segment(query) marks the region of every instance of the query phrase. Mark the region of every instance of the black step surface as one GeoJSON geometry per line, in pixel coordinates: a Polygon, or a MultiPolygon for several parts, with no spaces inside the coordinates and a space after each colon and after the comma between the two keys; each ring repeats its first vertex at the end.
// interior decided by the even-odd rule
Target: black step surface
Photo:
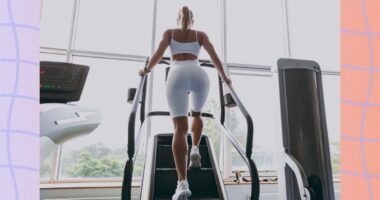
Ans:
{"type": "MultiPolygon", "coordinates": [[[[162,135],[160,134],[157,139],[157,144],[160,145],[171,145],[172,143],[172,135],[174,134],[170,133],[166,133],[168,134],[162,135]]],[[[200,143],[200,145],[206,145],[206,140],[205,136],[202,136],[200,143]]],[[[187,140],[189,145],[192,145],[191,135],[189,134],[188,133],[187,140]]]]}
{"type": "MultiPolygon", "coordinates": [[[[212,168],[203,168],[199,170],[188,170],[188,178],[189,188],[192,193],[191,198],[218,198],[219,196],[217,190],[214,174],[212,168]]],[[[174,194],[177,184],[178,176],[175,168],[156,168],[155,191],[155,198],[170,198],[174,194]]]]}
{"type": "MultiPolygon", "coordinates": [[[[170,145],[158,145],[157,150],[156,168],[175,168],[175,165],[172,150],[172,146],[170,145]]],[[[206,145],[200,145],[199,147],[199,151],[201,155],[201,166],[206,168],[210,168],[212,167],[211,165],[207,147],[206,145]]],[[[189,146],[188,159],[190,158],[190,152],[191,146],[189,146]]]]}
{"type": "MultiPolygon", "coordinates": [[[[155,137],[155,146],[156,150],[155,152],[154,171],[152,175],[152,194],[154,200],[165,199],[170,199],[175,192],[177,184],[178,177],[173,157],[172,148],[172,142],[173,134],[167,133],[169,134],[160,134],[155,137]]],[[[187,177],[189,184],[189,188],[192,194],[189,200],[195,199],[200,200],[202,199],[207,200],[216,200],[221,198],[219,192],[223,186],[219,186],[216,177],[216,171],[212,168],[214,166],[210,148],[208,139],[206,136],[202,136],[199,148],[201,156],[201,169],[187,169],[187,177]]],[[[188,135],[187,139],[189,147],[189,152],[190,154],[191,140],[191,135],[188,135]]]]}

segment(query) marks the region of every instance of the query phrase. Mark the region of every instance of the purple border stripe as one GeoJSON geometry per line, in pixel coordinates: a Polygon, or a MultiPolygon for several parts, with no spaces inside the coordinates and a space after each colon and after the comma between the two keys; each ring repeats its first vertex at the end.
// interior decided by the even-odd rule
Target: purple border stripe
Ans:
{"type": "Polygon", "coordinates": [[[380,36],[380,32],[363,32],[352,30],[346,28],[342,28],[341,31],[341,32],[346,33],[352,34],[355,35],[369,36],[369,35],[373,36],[377,37],[375,36],[380,36]]]}
{"type": "MultiPolygon", "coordinates": [[[[26,60],[19,59],[18,61],[21,63],[25,64],[34,65],[39,67],[39,63],[34,61],[26,60]]],[[[12,63],[16,62],[16,59],[3,58],[1,59],[0,57],[0,62],[10,62],[12,63]]]]}
{"type": "Polygon", "coordinates": [[[362,142],[380,142],[380,137],[379,139],[373,138],[358,137],[354,137],[344,133],[341,133],[341,138],[349,141],[362,142]]]}
{"type": "MultiPolygon", "coordinates": [[[[7,191],[0,189],[0,200],[17,200],[21,199],[36,200],[40,199],[38,195],[32,196],[29,194],[36,194],[39,188],[39,162],[27,163],[31,166],[25,166],[25,164],[17,165],[17,160],[15,156],[26,153],[25,150],[24,143],[18,143],[19,139],[25,140],[34,146],[38,146],[39,130],[30,130],[23,127],[36,127],[30,125],[38,124],[39,118],[39,113],[27,113],[35,115],[26,121],[20,118],[20,113],[15,113],[14,110],[22,108],[30,108],[30,110],[38,110],[39,102],[38,79],[33,78],[39,76],[39,74],[30,74],[21,81],[20,74],[30,66],[35,67],[39,66],[39,60],[38,56],[25,59],[20,56],[20,52],[32,49],[37,47],[31,48],[31,44],[38,44],[39,39],[37,34],[41,29],[37,26],[33,26],[29,24],[23,24],[14,20],[17,18],[24,18],[29,16],[33,12],[39,13],[39,5],[32,9],[29,7],[31,3],[40,4],[39,0],[0,0],[2,7],[1,11],[5,17],[0,19],[0,35],[5,38],[0,46],[0,84],[7,80],[7,84],[0,88],[0,142],[1,160],[4,162],[0,164],[1,175],[9,178],[4,178],[0,177],[0,187],[7,185],[7,191]],[[30,85],[36,85],[35,90],[29,91],[28,96],[17,93],[24,88],[30,88],[30,85]],[[19,34],[17,31],[29,32],[32,34],[19,34]],[[12,51],[14,57],[10,57],[6,53],[12,51]],[[25,4],[21,1],[29,1],[25,4]],[[20,12],[20,11],[28,10],[28,12],[20,12]]],[[[39,160],[39,149],[29,149],[27,153],[34,160],[39,160]]],[[[34,20],[27,23],[39,24],[39,18],[34,20]]],[[[26,109],[25,112],[31,112],[26,109]]]]}
{"type": "MultiPolygon", "coordinates": [[[[370,67],[364,66],[357,66],[346,64],[342,64],[341,67],[345,69],[347,69],[359,71],[369,71],[370,69],[370,67]]],[[[374,66],[374,69],[372,70],[376,71],[380,71],[380,66],[374,66]]]]}
{"type": "Polygon", "coordinates": [[[346,174],[353,176],[360,176],[358,177],[367,176],[369,178],[380,178],[380,174],[364,174],[352,171],[345,170],[341,170],[341,173],[346,174]]]}
{"type": "Polygon", "coordinates": [[[36,133],[34,132],[21,130],[11,129],[12,130],[1,129],[0,132],[4,133],[8,133],[6,132],[8,131],[12,133],[27,135],[39,137],[40,135],[40,133],[36,133]]]}
{"type": "Polygon", "coordinates": [[[31,30],[35,31],[39,31],[41,29],[38,27],[28,25],[13,23],[15,24],[7,23],[0,23],[0,26],[9,27],[9,26],[11,27],[22,28],[31,30]]]}
{"type": "Polygon", "coordinates": [[[370,64],[369,68],[370,76],[369,75],[367,94],[366,93],[365,101],[362,107],[361,121],[360,132],[360,136],[361,142],[360,140],[361,152],[361,164],[363,168],[363,173],[362,175],[365,179],[367,183],[367,186],[369,194],[370,200],[373,200],[373,188],[368,171],[368,167],[365,159],[366,157],[365,144],[363,140],[364,140],[364,134],[365,130],[366,118],[367,109],[370,97],[371,97],[372,91],[374,72],[374,57],[373,38],[369,24],[366,8],[366,2],[365,0],[361,0],[361,11],[367,34],[368,42],[368,46],[370,54],[370,64]]]}
{"type": "Polygon", "coordinates": [[[370,107],[380,107],[380,104],[373,103],[361,102],[356,102],[349,99],[343,99],[342,98],[341,103],[346,104],[353,105],[351,106],[370,107]]]}

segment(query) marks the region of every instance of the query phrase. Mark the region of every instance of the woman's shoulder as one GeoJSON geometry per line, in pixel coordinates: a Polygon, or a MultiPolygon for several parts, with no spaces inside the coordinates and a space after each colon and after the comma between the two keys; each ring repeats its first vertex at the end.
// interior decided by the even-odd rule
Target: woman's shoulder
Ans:
{"type": "Polygon", "coordinates": [[[203,31],[199,30],[195,30],[198,34],[199,35],[208,35],[203,31]]]}
{"type": "Polygon", "coordinates": [[[172,28],[174,29],[167,29],[164,31],[164,35],[165,34],[171,33],[170,34],[176,29],[172,28]]]}
{"type": "Polygon", "coordinates": [[[205,41],[203,40],[208,38],[208,37],[206,33],[206,32],[198,30],[196,30],[198,37],[200,41],[205,41]]]}
{"type": "Polygon", "coordinates": [[[163,36],[166,38],[171,38],[172,33],[174,29],[168,29],[163,32],[163,36]]]}

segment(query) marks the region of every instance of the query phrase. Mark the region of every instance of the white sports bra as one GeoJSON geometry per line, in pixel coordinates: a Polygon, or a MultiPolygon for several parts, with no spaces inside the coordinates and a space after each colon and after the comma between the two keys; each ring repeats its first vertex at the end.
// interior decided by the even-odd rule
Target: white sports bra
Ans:
{"type": "Polygon", "coordinates": [[[196,41],[192,42],[185,43],[179,42],[173,39],[174,30],[173,28],[170,44],[170,48],[172,55],[174,55],[182,53],[187,53],[192,54],[198,57],[200,50],[201,47],[198,41],[197,32],[196,30],[196,41]]]}

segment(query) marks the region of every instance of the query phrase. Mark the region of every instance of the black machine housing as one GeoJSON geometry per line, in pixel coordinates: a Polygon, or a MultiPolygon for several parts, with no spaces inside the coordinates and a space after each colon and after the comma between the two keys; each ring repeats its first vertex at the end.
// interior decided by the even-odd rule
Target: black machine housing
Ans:
{"type": "Polygon", "coordinates": [[[88,66],[62,62],[40,61],[40,103],[65,103],[75,101],[79,101],[82,93],[89,70],[88,66]]]}
{"type": "MultiPolygon", "coordinates": [[[[294,158],[304,176],[305,181],[304,185],[310,192],[311,199],[320,200],[334,200],[334,194],[330,154],[323,91],[321,71],[319,65],[314,61],[290,59],[278,59],[278,69],[280,96],[282,125],[283,145],[285,151],[285,155],[289,155],[294,158]]],[[[299,188],[297,186],[297,180],[294,171],[286,164],[285,171],[287,198],[289,200],[297,200],[301,199],[299,188]]]]}

